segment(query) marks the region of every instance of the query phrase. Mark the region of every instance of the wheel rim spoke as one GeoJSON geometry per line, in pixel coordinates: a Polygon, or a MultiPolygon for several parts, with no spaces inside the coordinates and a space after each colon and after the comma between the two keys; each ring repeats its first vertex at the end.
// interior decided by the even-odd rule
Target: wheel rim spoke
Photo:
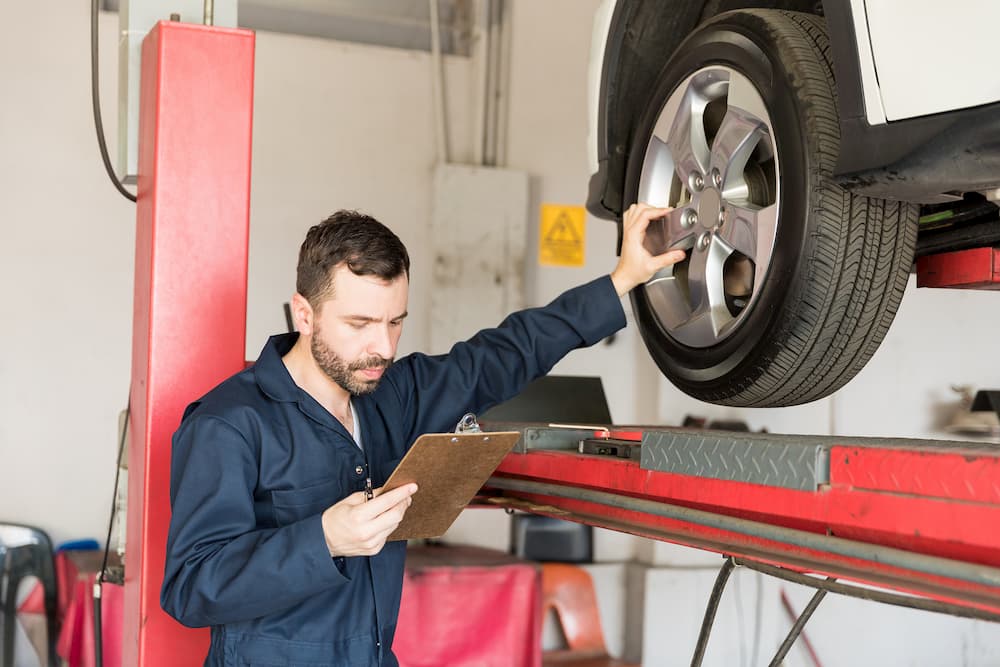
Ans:
{"type": "Polygon", "coordinates": [[[755,261],[755,285],[763,284],[764,276],[766,272],[776,237],[778,222],[778,205],[774,203],[757,211],[755,228],[757,257],[767,257],[767,262],[755,261]]]}
{"type": "Polygon", "coordinates": [[[722,175],[722,184],[723,196],[727,198],[736,198],[740,196],[745,185],[743,178],[743,172],[752,153],[763,135],[763,125],[758,119],[747,116],[746,113],[734,107],[729,107],[714,140],[712,150],[711,167],[722,175]]]}
{"type": "Polygon", "coordinates": [[[647,149],[638,194],[638,201],[644,202],[653,206],[662,207],[671,205],[670,194],[674,169],[674,159],[667,144],[657,136],[653,136],[647,149]]]}
{"type": "Polygon", "coordinates": [[[760,96],[750,81],[746,77],[731,71],[727,91],[727,105],[730,110],[736,110],[748,118],[753,118],[761,122],[769,118],[768,112],[760,96]]]}
{"type": "Polygon", "coordinates": [[[690,318],[691,314],[690,304],[680,286],[676,277],[670,269],[662,269],[645,286],[645,292],[650,305],[658,315],[662,321],[676,323],[682,322],[690,318]]]}
{"type": "Polygon", "coordinates": [[[733,319],[726,308],[723,280],[723,266],[730,251],[713,237],[704,249],[697,249],[692,253],[688,273],[688,284],[691,304],[690,315],[677,325],[676,330],[690,340],[698,341],[705,346],[716,341],[723,326],[733,319]]]}
{"type": "Polygon", "coordinates": [[[684,334],[685,340],[700,341],[706,341],[715,340],[718,336],[718,332],[710,310],[704,309],[692,313],[689,318],[676,327],[676,332],[684,334]]]}
{"type": "Polygon", "coordinates": [[[697,91],[694,86],[689,86],[677,108],[676,115],[665,140],[674,161],[674,168],[682,183],[687,184],[692,174],[703,175],[707,170],[710,160],[710,151],[702,120],[702,116],[707,102],[697,91]]]}
{"type": "Polygon", "coordinates": [[[740,253],[752,261],[756,261],[759,252],[758,239],[758,214],[761,210],[748,206],[729,204],[725,211],[725,220],[720,233],[720,241],[727,245],[730,250],[740,253]]]}

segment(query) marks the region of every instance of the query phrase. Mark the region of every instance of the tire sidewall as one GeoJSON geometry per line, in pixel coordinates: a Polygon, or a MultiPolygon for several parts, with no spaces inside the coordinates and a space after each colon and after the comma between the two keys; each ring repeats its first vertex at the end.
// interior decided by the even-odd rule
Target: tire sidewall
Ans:
{"type": "Polygon", "coordinates": [[[797,94],[790,86],[790,77],[773,44],[766,36],[767,24],[756,16],[736,12],[721,16],[700,26],[678,49],[662,71],[635,133],[626,173],[625,191],[627,204],[636,201],[646,147],[659,114],[673,90],[691,74],[710,65],[723,65],[741,73],[755,85],[770,115],[780,176],[779,215],[771,260],[758,295],[735,332],[710,348],[693,348],[677,342],[660,326],[641,287],[631,292],[632,306],[646,345],[660,369],[679,387],[701,399],[723,398],[741,391],[729,378],[739,376],[742,387],[751,383],[765,371],[767,361],[775,357],[791,320],[787,313],[801,297],[807,243],[811,224],[810,201],[815,184],[809,157],[809,140],[804,131],[804,112],[797,94]]]}

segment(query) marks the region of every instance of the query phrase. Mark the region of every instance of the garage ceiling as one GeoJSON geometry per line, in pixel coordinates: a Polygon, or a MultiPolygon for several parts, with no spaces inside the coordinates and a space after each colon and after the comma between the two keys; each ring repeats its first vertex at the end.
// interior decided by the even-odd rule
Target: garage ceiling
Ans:
{"type": "MultiPolygon", "coordinates": [[[[238,0],[238,24],[245,28],[399,48],[429,51],[431,42],[429,4],[427,0],[238,0]]],[[[460,55],[469,55],[469,50],[474,0],[438,0],[442,52],[460,55]]],[[[117,12],[122,0],[102,0],[104,10],[117,12]]]]}

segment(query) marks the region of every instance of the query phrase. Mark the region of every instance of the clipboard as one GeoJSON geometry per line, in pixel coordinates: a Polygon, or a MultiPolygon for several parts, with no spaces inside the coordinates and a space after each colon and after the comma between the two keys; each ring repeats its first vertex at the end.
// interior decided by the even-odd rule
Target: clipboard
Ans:
{"type": "Polygon", "coordinates": [[[415,481],[419,487],[402,521],[386,541],[434,538],[443,535],[521,437],[521,432],[512,432],[424,434],[417,439],[383,486],[385,492],[415,481]]]}

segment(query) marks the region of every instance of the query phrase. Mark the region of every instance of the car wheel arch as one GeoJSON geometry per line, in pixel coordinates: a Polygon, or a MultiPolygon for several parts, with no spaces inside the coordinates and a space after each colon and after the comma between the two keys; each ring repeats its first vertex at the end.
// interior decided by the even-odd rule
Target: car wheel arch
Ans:
{"type": "Polygon", "coordinates": [[[784,9],[816,14],[823,4],[814,0],[657,0],[653,2],[638,0],[618,0],[609,31],[601,74],[597,136],[599,167],[597,182],[592,182],[587,207],[595,216],[619,221],[624,207],[623,190],[629,150],[636,126],[635,108],[645,108],[649,103],[655,82],[663,68],[680,46],[699,25],[721,13],[739,9],[784,9]],[[655,42],[660,48],[650,48],[647,43],[653,41],[651,35],[656,37],[655,42]]]}

